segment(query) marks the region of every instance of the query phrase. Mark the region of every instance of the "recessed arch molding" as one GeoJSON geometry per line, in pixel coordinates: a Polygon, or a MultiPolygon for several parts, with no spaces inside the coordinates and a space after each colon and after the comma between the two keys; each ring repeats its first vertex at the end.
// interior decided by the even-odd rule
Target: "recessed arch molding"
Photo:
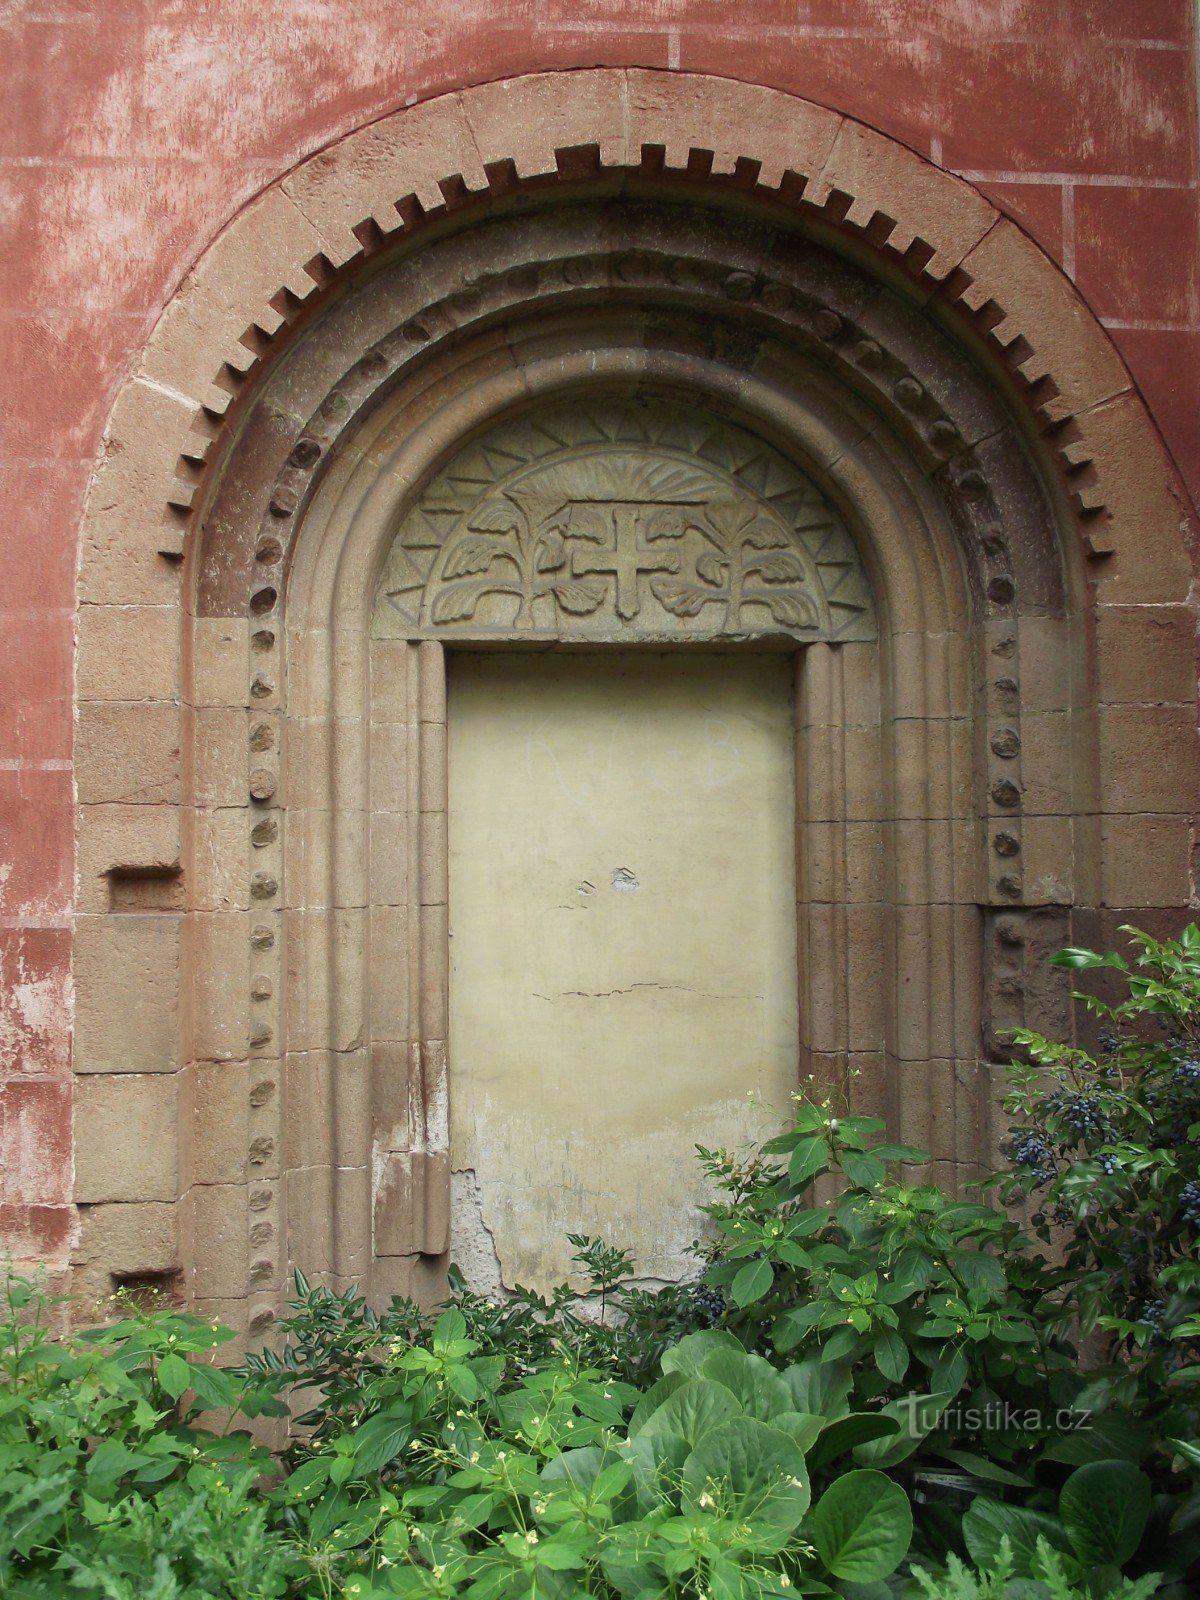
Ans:
{"type": "Polygon", "coordinates": [[[689,74],[602,70],[539,75],[471,89],[395,113],[313,156],[262,194],[213,242],[168,307],[114,409],[84,518],[80,633],[102,626],[119,659],[78,678],[79,908],[76,943],[80,1286],[99,1297],[119,1275],[182,1271],[191,1299],[258,1333],[271,1324],[293,1262],[372,1292],[433,1291],[444,1265],[451,1156],[447,1145],[445,648],[592,642],[786,650],[794,657],[801,1063],[880,1111],[960,1180],[986,1167],[1001,1131],[992,1111],[1006,1027],[1071,1027],[1068,994],[1044,977],[1043,955],[1063,938],[1098,939],[1120,919],[1163,920],[1189,902],[1196,715],[1190,549],[1172,466],[1106,334],[1060,271],[977,191],[860,122],[773,90],[689,74]],[[104,1157],[114,1109],[178,1132],[140,1171],[104,1157]]]}

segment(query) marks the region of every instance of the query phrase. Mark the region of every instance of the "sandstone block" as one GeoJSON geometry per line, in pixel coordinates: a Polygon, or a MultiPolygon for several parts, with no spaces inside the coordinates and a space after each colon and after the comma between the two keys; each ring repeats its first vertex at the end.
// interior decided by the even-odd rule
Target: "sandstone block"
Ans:
{"type": "Polygon", "coordinates": [[[82,602],[121,605],[179,605],[180,567],[159,554],[159,546],[178,539],[178,526],[165,497],[196,410],[185,398],[135,379],[123,385],[116,401],[89,496],[83,523],[79,591],[82,602]]]}
{"type": "Polygon", "coordinates": [[[1192,847],[1192,819],[1184,815],[1168,816],[1142,815],[1134,816],[1105,816],[1101,823],[1102,868],[1101,873],[1103,905],[1180,908],[1188,903],[1190,892],[1190,866],[1192,847]]]}
{"type": "Polygon", "coordinates": [[[369,913],[370,941],[370,974],[371,1036],[378,1039],[406,1040],[417,1024],[417,1018],[409,1018],[409,975],[412,956],[409,947],[410,918],[405,906],[373,906],[369,913]]]}
{"type": "Polygon", "coordinates": [[[77,909],[83,913],[102,913],[111,909],[112,883],[109,874],[115,869],[167,877],[181,868],[180,810],[176,805],[92,804],[79,807],[77,834],[77,909]]]}
{"type": "Polygon", "coordinates": [[[371,1072],[367,1050],[344,1052],[289,1052],[283,1065],[283,1159],[286,1167],[332,1165],[340,1168],[362,1165],[370,1158],[371,1072]]]}
{"type": "Polygon", "coordinates": [[[994,333],[1004,344],[1021,335],[1033,346],[1031,354],[1019,367],[1030,383],[1050,374],[1059,393],[1053,404],[1056,417],[1078,413],[1129,388],[1129,378],[1115,350],[1066,276],[1049,269],[1044,253],[1017,225],[1001,218],[964,258],[961,265],[972,281],[963,298],[974,309],[994,300],[1007,314],[994,333]]]}
{"type": "Polygon", "coordinates": [[[244,808],[198,809],[194,814],[194,850],[190,900],[193,910],[223,912],[248,909],[250,902],[250,860],[253,856],[257,867],[259,852],[251,847],[248,813],[244,808]]]}
{"type": "Polygon", "coordinates": [[[472,134],[483,164],[511,159],[522,178],[558,173],[555,150],[599,144],[601,163],[606,166],[624,166],[627,159],[625,93],[625,74],[615,70],[596,70],[578,73],[529,75],[477,86],[462,102],[472,134]]]}
{"type": "Polygon", "coordinates": [[[179,1270],[180,1256],[176,1205],[162,1202],[117,1202],[80,1206],[77,1243],[72,1252],[73,1287],[84,1305],[106,1315],[110,1312],[109,1298],[121,1279],[161,1275],[167,1278],[179,1270]]]}
{"type": "Polygon", "coordinates": [[[289,1169],[284,1175],[285,1207],[288,1218],[291,1256],[305,1273],[313,1277],[330,1271],[333,1265],[333,1172],[328,1166],[289,1169]]]}
{"type": "Polygon", "coordinates": [[[239,707],[248,703],[250,672],[249,622],[245,617],[195,617],[192,622],[192,660],[191,703],[198,706],[239,707]]]}
{"type": "Polygon", "coordinates": [[[194,742],[194,798],[197,805],[209,807],[236,807],[247,805],[249,776],[248,713],[240,708],[204,707],[193,712],[194,742]]]}
{"type": "Polygon", "coordinates": [[[76,991],[76,1025],[74,1062],[77,1073],[122,1073],[175,1072],[179,1064],[180,919],[171,913],[147,915],[82,916],[77,919],[74,952],[76,991]]]}
{"type": "Polygon", "coordinates": [[[97,1075],[80,1077],[75,1096],[75,1171],[74,1192],[77,1203],[125,1201],[174,1201],[178,1193],[178,1100],[177,1075],[97,1075]]]}
{"type": "Polygon", "coordinates": [[[444,1152],[392,1152],[381,1165],[376,1179],[374,1203],[374,1249],[378,1256],[439,1255],[449,1246],[449,1155],[444,1152]]]}
{"type": "Polygon", "coordinates": [[[97,803],[147,804],[179,801],[181,730],[179,705],[161,701],[148,701],[140,704],[88,703],[79,705],[76,724],[75,773],[78,800],[81,805],[97,803]]]}
{"type": "Polygon", "coordinates": [[[373,1145],[376,1150],[388,1152],[409,1148],[414,1142],[414,1116],[420,1117],[420,1108],[413,1105],[412,1062],[412,1046],[402,1039],[373,1042],[370,1052],[371,1087],[370,1100],[373,1118],[373,1145]]]}
{"type": "Polygon", "coordinates": [[[1071,451],[1100,463],[1097,493],[1105,508],[1103,513],[1115,552],[1095,565],[1098,594],[1102,603],[1185,603],[1193,577],[1188,552],[1194,520],[1170,459],[1140,397],[1131,392],[1121,394],[1075,418],[1081,440],[1071,451]]]}
{"type": "Polygon", "coordinates": [[[1184,605],[1102,605],[1097,608],[1097,672],[1099,700],[1106,704],[1193,704],[1196,696],[1196,616],[1184,605]]]}
{"type": "Polygon", "coordinates": [[[1187,707],[1157,706],[1126,707],[1102,706],[1098,712],[1100,757],[1100,787],[1102,810],[1114,813],[1193,813],[1197,808],[1197,733],[1194,713],[1187,707]]]}
{"type": "MultiPolygon", "coordinates": [[[[1066,712],[1025,715],[1021,721],[1020,788],[1022,792],[1021,809],[1026,816],[1045,815],[1069,816],[1085,800],[1085,773],[1076,762],[1074,740],[1077,731],[1072,718],[1066,712]]],[[[999,820],[1004,809],[993,806],[994,820],[999,820]]],[[[997,778],[1008,777],[997,769],[997,778]]]]}
{"type": "Polygon", "coordinates": [[[712,150],[716,172],[731,173],[740,157],[761,162],[759,182],[777,188],[788,171],[809,180],[822,170],[843,119],[836,112],[770,89],[709,77],[702,79],[636,68],[628,72],[629,161],[636,166],[644,146],[663,146],[666,166],[685,169],[691,149],[712,150]]]}
{"type": "MultiPolygon", "coordinates": [[[[1021,826],[1021,852],[1006,867],[1018,872],[1023,886],[1023,903],[1030,905],[1071,905],[1077,896],[1075,864],[1077,853],[1075,819],[1070,816],[1045,816],[1029,814],[1023,818],[1021,826]]],[[[993,863],[993,875],[998,864],[993,863]]]]}
{"type": "Polygon", "coordinates": [[[840,192],[853,197],[847,220],[866,230],[880,214],[896,223],[886,240],[889,247],[903,254],[918,237],[934,248],[926,272],[940,280],[948,276],[997,222],[999,214],[972,186],[946,175],[901,145],[859,122],[843,120],[830,152],[806,197],[821,205],[831,193],[840,192]]]}
{"type": "Polygon", "coordinates": [[[440,208],[445,202],[437,180],[460,175],[471,190],[486,188],[486,177],[458,95],[447,95],[395,114],[359,131],[304,164],[284,181],[283,189],[306,216],[325,233],[351,228],[373,216],[386,233],[400,225],[395,203],[415,195],[426,211],[440,208]]]}
{"type": "MultiPolygon", "coordinates": [[[[371,814],[368,820],[370,832],[370,893],[373,903],[382,905],[407,906],[409,899],[409,861],[411,837],[415,826],[423,828],[426,818],[416,824],[405,814],[393,812],[380,812],[371,814]]],[[[444,879],[445,842],[441,846],[444,879]]],[[[441,821],[444,841],[445,817],[441,821]]]]}
{"type": "Polygon", "coordinates": [[[227,355],[241,361],[246,351],[239,343],[243,333],[265,316],[274,332],[279,320],[270,303],[284,286],[301,301],[315,290],[315,282],[305,271],[303,265],[325,250],[345,260],[346,251],[318,231],[280,187],[268,189],[241,212],[199,262],[183,290],[170,301],[143,356],[141,375],[223,413],[230,397],[213,383],[227,355]]]}
{"type": "Polygon", "coordinates": [[[241,1184],[195,1185],[188,1196],[192,1245],[190,1291],[197,1297],[217,1299],[237,1299],[246,1295],[248,1284],[247,1241],[248,1227],[247,1189],[241,1184]]]}
{"type": "Polygon", "coordinates": [[[251,1064],[243,1061],[196,1062],[184,1069],[186,1118],[182,1133],[185,1156],[185,1170],[188,1183],[199,1185],[237,1185],[247,1181],[248,1161],[251,1064]]]}
{"type": "Polygon", "coordinates": [[[175,605],[102,605],[87,603],[79,607],[76,671],[77,694],[80,701],[157,701],[177,699],[180,693],[180,612],[175,605]]]}
{"type": "Polygon", "coordinates": [[[247,1054],[250,1023],[250,913],[232,912],[228,913],[197,913],[191,920],[192,954],[195,965],[194,1053],[197,1060],[244,1060],[247,1054]]]}

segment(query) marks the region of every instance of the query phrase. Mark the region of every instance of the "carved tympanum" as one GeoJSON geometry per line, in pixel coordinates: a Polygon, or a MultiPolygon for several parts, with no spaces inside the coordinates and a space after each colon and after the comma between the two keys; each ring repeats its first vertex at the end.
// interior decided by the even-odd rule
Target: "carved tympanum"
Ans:
{"type": "Polygon", "coordinates": [[[612,398],[556,407],[502,423],[465,449],[430,483],[399,527],[383,576],[374,630],[382,636],[485,639],[491,637],[668,640],[779,636],[837,641],[873,638],[875,631],[868,586],[852,540],[829,504],[789,460],[749,432],[688,406],[662,401],[612,398]]]}

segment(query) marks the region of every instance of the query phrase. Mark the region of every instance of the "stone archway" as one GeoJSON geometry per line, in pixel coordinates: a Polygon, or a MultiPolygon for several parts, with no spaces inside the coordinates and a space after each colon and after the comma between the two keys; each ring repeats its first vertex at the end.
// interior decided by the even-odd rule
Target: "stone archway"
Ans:
{"type": "MultiPolygon", "coordinates": [[[[1161,454],[1109,344],[1056,271],[973,191],[866,128],[769,91],[655,74],[590,73],[476,90],[370,128],[297,170],[220,240],[169,313],[118,411],[89,522],[82,595],[134,638],[184,636],[180,697],[81,706],[80,1138],[96,1091],[179,1119],[180,1161],[82,1193],[84,1281],[186,1267],[191,1296],[257,1328],[269,1322],[292,1260],[380,1295],[428,1282],[445,1244],[445,1147],[429,1114],[445,1064],[444,630],[471,617],[419,609],[389,637],[372,625],[375,597],[440,471],[474,439],[535,407],[611,393],[686,404],[791,463],[843,527],[874,616],[867,633],[836,635],[816,553],[796,547],[793,622],[752,612],[749,626],[805,633],[803,597],[822,592],[797,673],[799,924],[803,1064],[826,1078],[858,1070],[854,1091],[954,1169],[987,1163],[995,1028],[1060,1021],[1061,998],[1037,993],[1039,952],[1068,934],[1073,907],[1111,904],[1101,818],[1130,816],[1115,776],[1147,722],[1114,718],[1094,687],[1097,588],[1124,607],[1181,598],[1187,572],[1161,454]],[[152,471],[159,436],[135,432],[155,412],[190,431],[167,511],[152,471]],[[149,979],[150,1036],[121,1057],[115,1019],[134,973],[149,979]],[[408,866],[402,887],[379,869],[379,851],[408,866]],[[712,150],[715,95],[730,148],[712,150]]],[[[660,626],[705,631],[716,607],[675,593],[660,626]]],[[[1164,816],[1189,810],[1188,771],[1152,799],[1164,816]]],[[[484,609],[490,627],[510,634],[517,619],[484,609]]],[[[615,624],[633,622],[613,581],[615,624]]],[[[529,592],[534,629],[548,608],[529,592]]]]}

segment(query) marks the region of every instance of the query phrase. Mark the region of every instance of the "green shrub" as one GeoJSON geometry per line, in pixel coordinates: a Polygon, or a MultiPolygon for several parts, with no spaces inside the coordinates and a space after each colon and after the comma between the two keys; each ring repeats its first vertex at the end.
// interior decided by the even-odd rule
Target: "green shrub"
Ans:
{"type": "Polygon", "coordinates": [[[1005,1201],[1036,1195],[1035,1225],[1042,1240],[1058,1239],[1070,1276],[1082,1335],[1098,1326],[1114,1335],[1134,1384],[1143,1367],[1159,1383],[1200,1380],[1200,1031],[1200,930],[1190,924],[1177,940],[1160,941],[1128,927],[1135,952],[1132,967],[1124,955],[1073,948],[1054,955],[1053,962],[1082,971],[1112,974],[1123,995],[1111,1002],[1090,993],[1076,996],[1099,1021],[1097,1053],[1022,1030],[1014,1036],[1030,1061],[1013,1065],[1005,1105],[1013,1120],[1009,1141],[1011,1169],[998,1180],[1005,1201]]]}
{"type": "Polygon", "coordinates": [[[273,1461],[242,1432],[213,1433],[198,1424],[199,1413],[218,1406],[231,1415],[277,1408],[277,1403],[203,1358],[232,1335],[199,1319],[168,1310],[148,1312],[127,1301],[127,1314],[109,1328],[60,1342],[48,1337],[47,1317],[55,1304],[34,1282],[6,1274],[0,1295],[0,1594],[15,1600],[60,1600],[64,1594],[119,1600],[171,1600],[203,1596],[223,1600],[277,1600],[300,1567],[292,1543],[270,1529],[268,1508],[254,1496],[253,1482],[273,1461]]]}
{"type": "Polygon", "coordinates": [[[1022,1033],[1027,1059],[1012,1069],[1013,1164],[983,1203],[950,1195],[922,1176],[923,1152],[882,1142],[883,1124],[804,1101],[787,1133],[746,1158],[700,1152],[719,1189],[705,1281],[654,1293],[636,1288],[628,1255],[584,1234],[570,1236],[588,1287],[486,1300],[452,1274],[450,1301],[434,1319],[403,1299],[377,1314],[354,1289],[339,1294],[297,1277],[297,1295],[276,1344],[232,1370],[212,1363],[228,1332],[194,1317],[124,1301],[113,1326],[56,1342],[46,1332],[53,1304],[32,1282],[8,1276],[0,1333],[0,1595],[118,1600],[381,1600],[388,1595],[456,1600],[777,1600],[798,1593],[926,1600],[1184,1600],[1200,1572],[1200,1447],[1196,1412],[1198,1104],[1194,1106],[1200,933],[1162,944],[1138,934],[1136,966],[1076,949],[1059,960],[1118,974],[1128,998],[1090,1002],[1108,1031],[1099,1056],[1022,1033]],[[245,1423],[294,1411],[290,1442],[276,1455],[254,1445],[245,1423]],[[1042,1202],[1030,1236],[995,1201],[1024,1205],[1035,1192],[1042,1202]],[[1081,1363],[1078,1339],[1100,1329],[1115,1359],[1081,1363]],[[839,1194],[827,1207],[811,1203],[816,1179],[839,1194]]]}

